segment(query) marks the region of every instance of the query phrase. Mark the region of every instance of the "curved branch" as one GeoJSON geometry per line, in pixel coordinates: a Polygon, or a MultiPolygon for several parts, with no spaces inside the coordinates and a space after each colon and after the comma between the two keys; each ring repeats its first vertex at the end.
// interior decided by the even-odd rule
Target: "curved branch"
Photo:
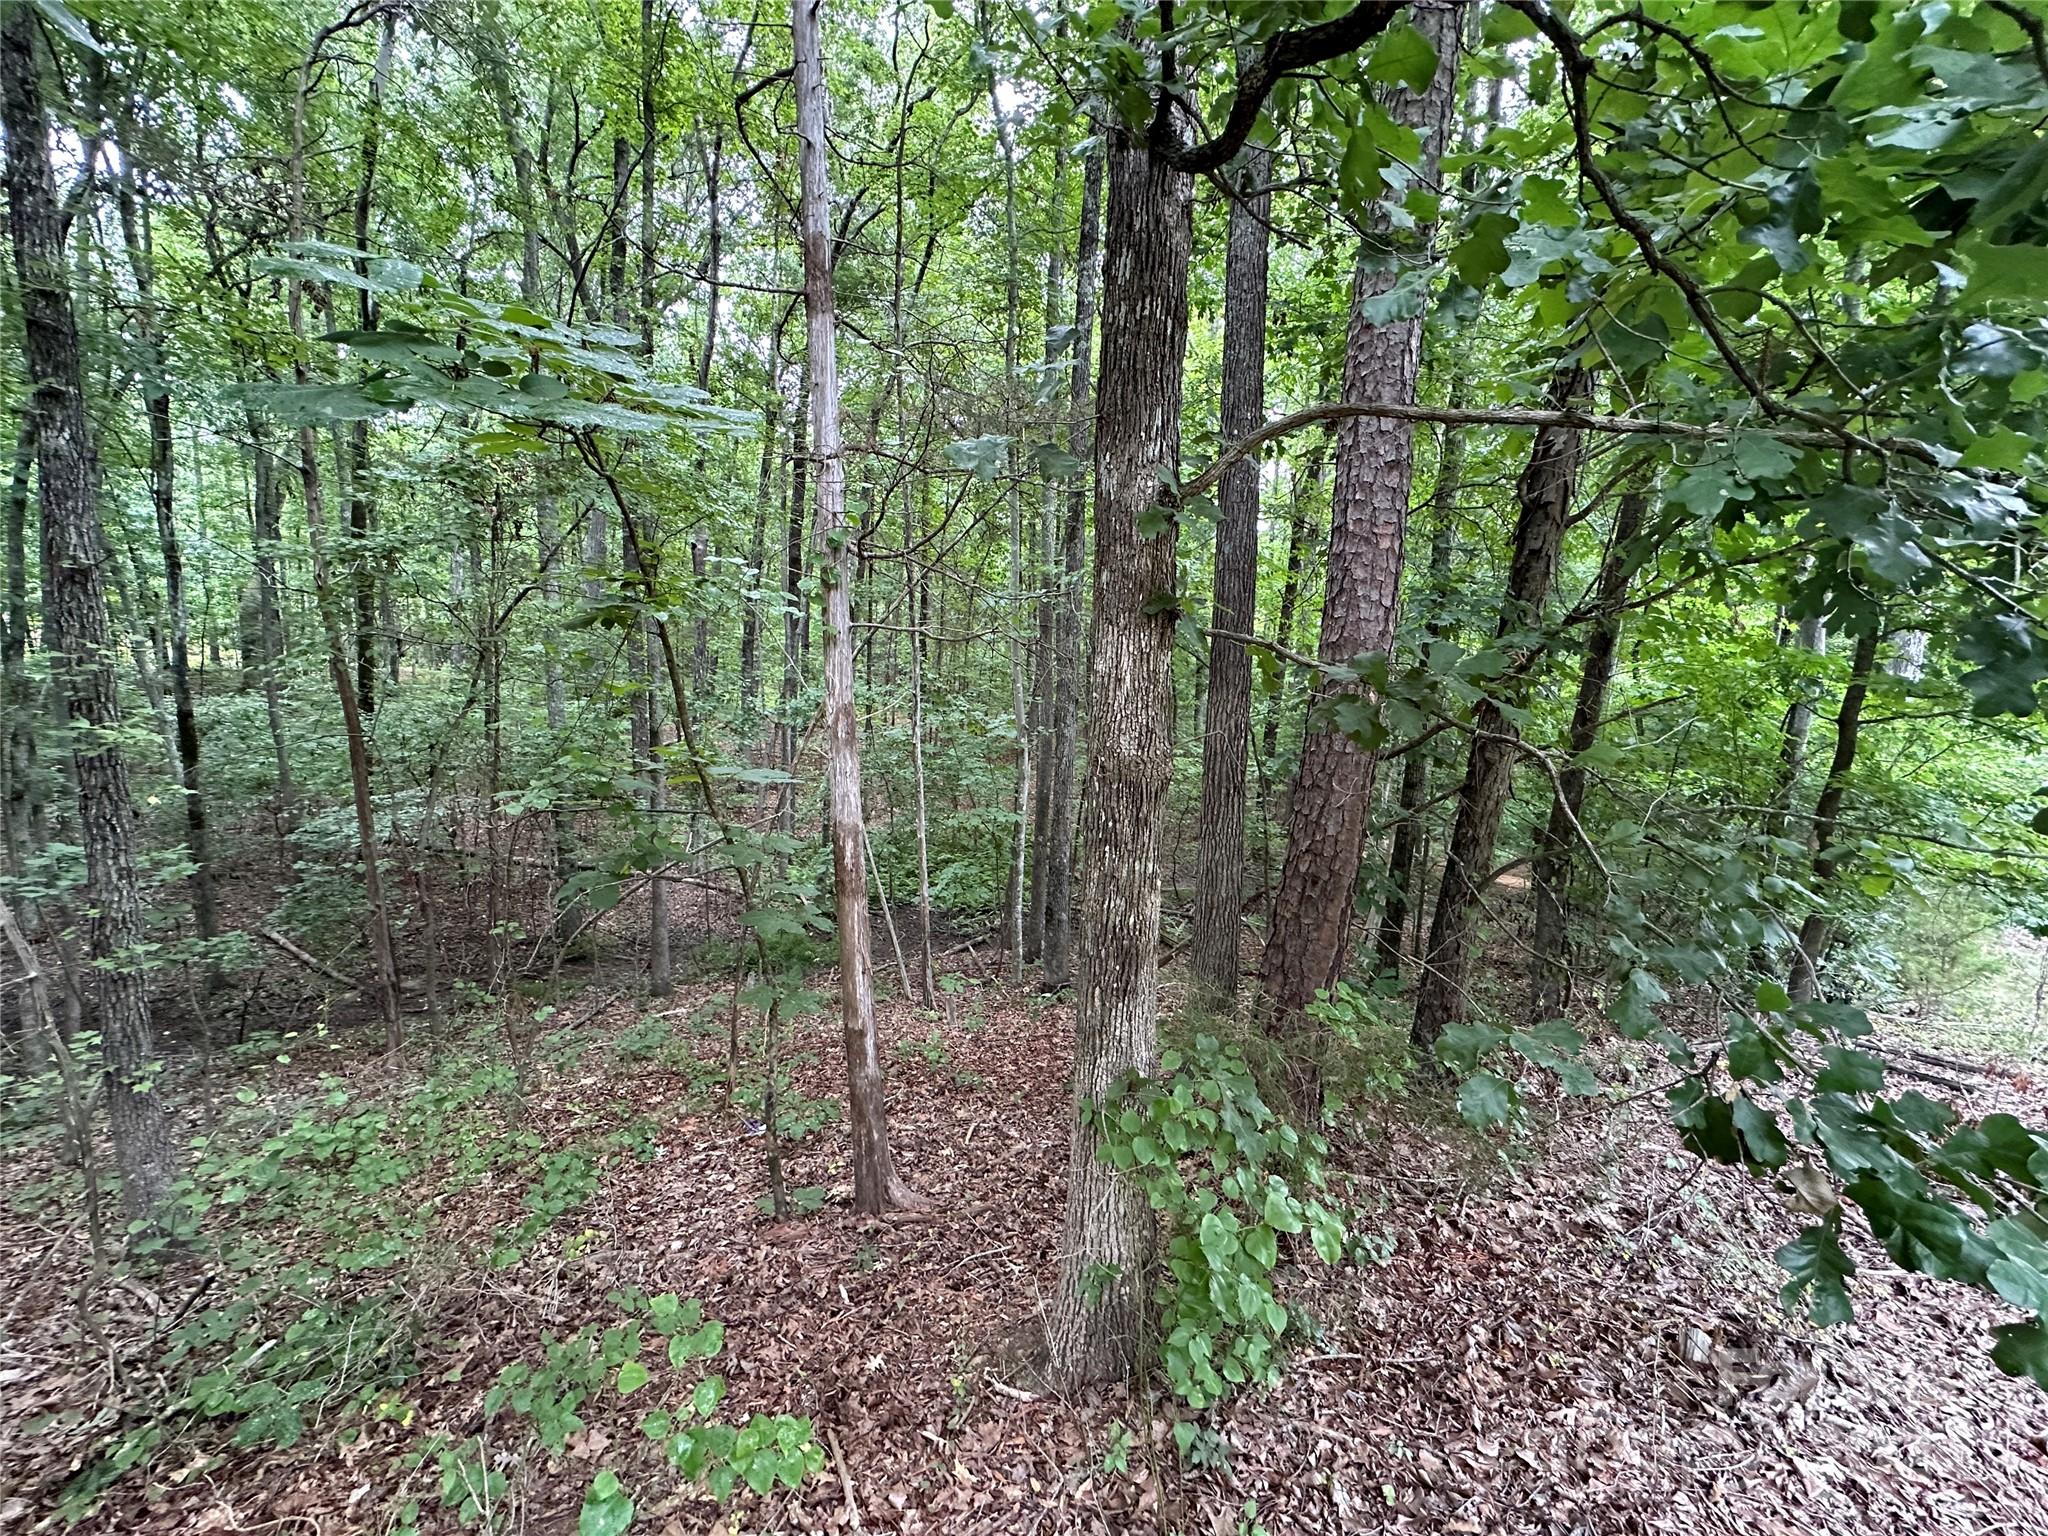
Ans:
{"type": "MultiPolygon", "coordinates": [[[[1267,39],[1256,59],[1239,76],[1234,100],[1224,125],[1214,137],[1199,145],[1184,148],[1170,142],[1153,142],[1151,152],[1163,162],[1184,173],[1200,176],[1221,168],[1241,150],[1271,90],[1287,75],[1351,52],[1384,31],[1401,7],[1401,0],[1360,0],[1349,12],[1326,23],[1280,32],[1267,39]]],[[[1167,98],[1162,94],[1158,121],[1164,123],[1167,98]]]]}

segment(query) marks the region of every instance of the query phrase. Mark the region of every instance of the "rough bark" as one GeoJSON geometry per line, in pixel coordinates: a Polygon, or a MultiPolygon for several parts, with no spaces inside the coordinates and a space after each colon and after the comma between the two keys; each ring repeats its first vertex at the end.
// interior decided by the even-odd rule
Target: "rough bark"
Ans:
{"type": "Polygon", "coordinates": [[[5,594],[0,613],[0,722],[4,722],[4,736],[0,736],[0,861],[0,870],[18,879],[29,851],[35,776],[36,741],[33,724],[37,708],[26,670],[28,619],[27,588],[27,511],[36,450],[31,412],[22,413],[7,495],[4,530],[0,530],[0,562],[4,562],[5,594]]]}
{"type": "Polygon", "coordinates": [[[1531,943],[1532,985],[1528,1013],[1532,1023],[1560,1017],[1570,997],[1569,893],[1577,846],[1574,828],[1581,821],[1589,775],[1581,759],[1595,745],[1606,706],[1623,619],[1622,606],[1639,558],[1634,545],[1640,532],[1647,498],[1644,492],[1631,489],[1620,498],[1595,586],[1595,615],[1586,638],[1579,685],[1564,747],[1566,762],[1558,775],[1550,812],[1540,837],[1532,867],[1534,922],[1531,943]]]}
{"type": "MultiPolygon", "coordinates": [[[[1507,709],[1525,701],[1528,689],[1527,667],[1511,664],[1503,692],[1486,696],[1474,710],[1472,735],[1418,986],[1410,1036],[1426,1056],[1448,1025],[1465,1019],[1475,930],[1520,747],[1519,732],[1507,709]]],[[[1553,583],[1577,481],[1584,435],[1574,427],[1549,427],[1537,432],[1528,463],[1517,483],[1518,512],[1509,571],[1496,637],[1503,642],[1538,627],[1553,583]]],[[[1587,374],[1577,365],[1563,365],[1553,374],[1549,396],[1559,409],[1568,409],[1585,393],[1587,374]]]]}
{"type": "MultiPolygon", "coordinates": [[[[1087,482],[1078,474],[1068,492],[1063,523],[1055,634],[1057,655],[1050,759],[1044,883],[1045,927],[1041,956],[1046,987],[1056,990],[1069,984],[1072,968],[1075,785],[1082,706],[1082,583],[1086,557],[1087,482]]],[[[1075,317],[1072,330],[1073,364],[1069,387],[1068,452],[1085,464],[1093,453],[1092,391],[1093,331],[1096,307],[1104,156],[1098,147],[1086,156],[1076,258],[1075,317]]]]}
{"type": "MultiPolygon", "coordinates": [[[[1237,997],[1243,889],[1247,760],[1250,742],[1251,668],[1245,645],[1222,635],[1255,631],[1260,504],[1259,465],[1249,458],[1232,466],[1219,485],[1210,627],[1223,633],[1211,638],[1199,810],[1191,968],[1197,990],[1211,1007],[1228,1009],[1237,997]]],[[[1220,429],[1224,441],[1235,441],[1257,428],[1264,415],[1264,361],[1267,297],[1270,152],[1255,148],[1243,156],[1241,182],[1252,191],[1230,206],[1225,266],[1220,429]]]]}
{"type": "MultiPolygon", "coordinates": [[[[1418,812],[1426,797],[1431,755],[1425,748],[1407,752],[1398,791],[1399,822],[1393,835],[1375,949],[1375,967],[1381,972],[1399,972],[1402,956],[1402,937],[1410,911],[1415,907],[1417,863],[1424,828],[1418,812]]],[[[1463,436],[1454,429],[1446,430],[1439,461],[1437,479],[1431,498],[1432,528],[1428,573],[1426,641],[1436,641],[1445,633],[1443,611],[1454,543],[1455,504],[1463,467],[1463,436]]]]}
{"type": "Polygon", "coordinates": [[[1103,291],[1102,381],[1097,424],[1094,602],[1073,1077],[1075,1108],[1059,1287],[1047,1327],[1051,1375],[1062,1385],[1128,1379],[1134,1367],[1149,1297],[1154,1232],[1149,1203],[1129,1178],[1096,1157],[1099,1134],[1087,1112],[1130,1073],[1150,1074],[1156,1059],[1161,825],[1173,764],[1173,616],[1159,600],[1172,592],[1176,576],[1174,527],[1143,533],[1178,457],[1183,362],[1187,335],[1187,275],[1192,234],[1190,182],[1117,127],[1112,136],[1103,291]]]}
{"type": "Polygon", "coordinates": [[[896,1175],[887,1133],[885,1086],[874,1013],[872,946],[865,866],[860,750],[856,727],[852,609],[855,531],[846,522],[844,462],[840,442],[840,385],[837,371],[827,132],[828,103],[819,33],[820,0],[791,0],[802,192],[800,209],[815,496],[813,527],[823,591],[827,817],[834,869],[842,1026],[847,1070],[855,1210],[872,1215],[902,1201],[905,1194],[896,1175]]]}
{"type": "MultiPolygon", "coordinates": [[[[1314,701],[1290,797],[1290,832],[1263,965],[1263,985],[1275,1034],[1292,1042],[1299,1065],[1294,1090],[1304,1103],[1320,1096],[1317,1069],[1307,1048],[1305,1010],[1318,991],[1333,984],[1342,969],[1376,768],[1375,755],[1325,719],[1326,689],[1314,701]]],[[[1413,463],[1412,426],[1385,418],[1362,417],[1345,420],[1337,431],[1325,602],[1317,654],[1330,663],[1389,650],[1394,639],[1413,463]]],[[[1367,317],[1367,301],[1393,288],[1399,264],[1385,259],[1361,259],[1354,282],[1342,386],[1344,401],[1414,402],[1423,329],[1420,317],[1375,326],[1367,317]]],[[[1452,112],[1460,16],[1456,5],[1417,5],[1413,21],[1437,49],[1438,67],[1426,91],[1389,90],[1384,104],[1391,116],[1417,131],[1421,145],[1420,176],[1433,180],[1452,112]]]]}
{"type": "Polygon", "coordinates": [[[0,120],[5,130],[5,178],[40,495],[44,619],[52,641],[54,679],[70,730],[80,838],[85,851],[89,931],[110,1118],[126,1213],[131,1219],[153,1223],[170,1191],[175,1163],[145,978],[133,962],[145,935],[134,846],[135,814],[119,740],[120,714],[102,569],[106,555],[98,521],[99,469],[86,409],[78,334],[64,258],[64,236],[49,148],[34,8],[15,4],[0,12],[0,120]]]}
{"type": "MultiPolygon", "coordinates": [[[[1826,780],[1816,803],[1812,827],[1812,878],[1809,885],[1816,899],[1824,901],[1841,864],[1835,846],[1840,814],[1859,750],[1862,713],[1876,661],[1881,626],[1875,625],[1857,641],[1837,721],[1835,744],[1826,780]]],[[[1802,922],[1788,980],[1788,991],[1794,1002],[1809,1002],[1819,995],[1819,973],[1834,939],[1834,922],[1823,904],[1808,914],[1802,922]]]]}

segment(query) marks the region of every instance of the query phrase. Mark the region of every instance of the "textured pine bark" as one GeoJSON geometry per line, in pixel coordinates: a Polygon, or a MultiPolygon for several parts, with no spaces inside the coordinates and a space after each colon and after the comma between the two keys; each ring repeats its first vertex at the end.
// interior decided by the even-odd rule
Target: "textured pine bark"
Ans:
{"type": "Polygon", "coordinates": [[[1647,497],[1642,491],[1628,491],[1620,498],[1595,586],[1596,615],[1587,635],[1578,690],[1564,748],[1568,763],[1559,773],[1549,817],[1539,838],[1532,874],[1535,917],[1531,942],[1532,986],[1528,1013],[1532,1023],[1560,1017],[1569,995],[1569,888],[1576,852],[1573,829],[1583,811],[1589,775],[1579,759],[1595,745],[1613,674],[1622,621],[1621,607],[1639,559],[1633,545],[1641,529],[1647,497]]]}
{"type": "Polygon", "coordinates": [[[1154,1222],[1142,1191],[1095,1154],[1100,1140],[1085,1111],[1129,1073],[1150,1074],[1157,1047],[1160,828],[1173,761],[1173,614],[1155,600],[1174,590],[1175,525],[1156,517],[1164,471],[1177,466],[1192,222],[1190,180],[1150,154],[1119,126],[1108,153],[1109,191],[1103,291],[1102,375],[1097,422],[1093,646],[1082,862],[1073,1080],[1076,1106],[1059,1288],[1047,1329],[1052,1377],[1065,1384],[1128,1379],[1134,1367],[1149,1291],[1154,1222]]]}
{"type": "Polygon", "coordinates": [[[44,621],[52,641],[54,678],[73,735],[72,759],[91,913],[89,932],[111,1124],[125,1212],[131,1220],[152,1221],[170,1192],[175,1163],[153,1035],[146,979],[132,961],[145,936],[133,842],[135,815],[118,735],[121,722],[102,569],[107,557],[98,520],[99,470],[83,394],[79,341],[68,282],[36,42],[37,12],[28,5],[11,5],[0,16],[0,123],[4,123],[8,213],[19,292],[29,412],[34,421],[40,505],[44,621]]]}
{"type": "MultiPolygon", "coordinates": [[[[1087,485],[1078,475],[1068,493],[1061,535],[1060,585],[1055,628],[1057,659],[1050,755],[1044,891],[1045,921],[1042,956],[1045,985],[1062,989],[1071,979],[1073,944],[1073,868],[1078,736],[1082,711],[1082,579],[1086,558],[1087,485]]],[[[1096,306],[1104,155],[1098,148],[1086,157],[1076,259],[1076,292],[1068,452],[1085,463],[1093,452],[1091,364],[1096,306]]]]}
{"type": "MultiPolygon", "coordinates": [[[[1191,968],[1198,991],[1212,1007],[1233,1006],[1238,988],[1244,864],[1246,775],[1250,735],[1251,670],[1244,644],[1218,636],[1211,639],[1200,802],[1197,821],[1197,854],[1191,968]]],[[[1256,148],[1243,157],[1240,180],[1251,191],[1231,205],[1226,249],[1220,427],[1224,441],[1237,441],[1256,429],[1264,415],[1264,355],[1266,331],[1270,153],[1256,148]]],[[[1255,630],[1260,501],[1259,463],[1249,457],[1231,466],[1219,483],[1211,627],[1232,635],[1255,630]]]]}
{"type": "MultiPolygon", "coordinates": [[[[1402,958],[1402,936],[1417,895],[1417,862],[1424,828],[1418,814],[1426,796],[1431,756],[1427,749],[1411,750],[1404,758],[1397,802],[1401,817],[1392,841],[1379,926],[1375,944],[1375,966],[1382,972],[1398,972],[1402,958]]],[[[1432,613],[1426,627],[1429,640],[1440,639],[1445,630],[1442,613],[1454,542],[1452,524],[1457,487],[1462,471],[1462,437],[1454,429],[1447,432],[1438,468],[1438,482],[1432,496],[1434,519],[1430,550],[1428,602],[1432,613]]]]}
{"type": "MultiPolygon", "coordinates": [[[[1425,1056],[1447,1026],[1465,1019],[1469,1004],[1467,988],[1478,915],[1520,749],[1519,732],[1497,697],[1489,694],[1474,710],[1473,733],[1417,991],[1410,1036],[1425,1056]]],[[[1577,428],[1550,427],[1539,430],[1517,488],[1519,511],[1497,635],[1501,640],[1538,628],[1553,583],[1577,482],[1583,435],[1577,428]]],[[[1552,376],[1549,398],[1557,409],[1571,409],[1586,391],[1587,373],[1575,365],[1562,365],[1552,376]]],[[[1527,669],[1511,666],[1506,690],[1518,704],[1527,693],[1527,669]]]]}
{"type": "Polygon", "coordinates": [[[887,1136],[885,1085],[875,1025],[869,902],[863,853],[864,815],[854,693],[854,641],[852,631],[853,532],[846,523],[844,462],[841,450],[826,133],[827,97],[819,35],[820,0],[792,0],[801,184],[801,231],[807,328],[807,364],[815,491],[813,530],[821,580],[824,622],[823,659],[828,831],[833,857],[840,978],[840,1010],[848,1077],[855,1210],[873,1215],[903,1200],[887,1136]]]}
{"type": "MultiPolygon", "coordinates": [[[[1274,1032],[1288,1041],[1299,1063],[1292,1089],[1304,1104],[1319,1096],[1319,1075],[1306,1032],[1306,1007],[1342,970],[1376,767],[1375,754],[1316,717],[1328,695],[1318,694],[1290,798],[1290,834],[1264,959],[1263,983],[1274,1032]]],[[[1318,655],[1333,663],[1390,649],[1395,633],[1413,464],[1412,426],[1385,418],[1359,417],[1342,422],[1337,432],[1326,593],[1318,655]]],[[[1396,262],[1361,260],[1355,279],[1342,385],[1344,401],[1414,402],[1423,339],[1421,317],[1376,326],[1367,317],[1366,302],[1390,290],[1399,276],[1396,262]]],[[[1437,49],[1438,68],[1425,92],[1389,91],[1385,104],[1390,116],[1416,130],[1421,142],[1420,177],[1433,180],[1452,113],[1462,11],[1455,5],[1416,5],[1412,20],[1437,49]]]]}

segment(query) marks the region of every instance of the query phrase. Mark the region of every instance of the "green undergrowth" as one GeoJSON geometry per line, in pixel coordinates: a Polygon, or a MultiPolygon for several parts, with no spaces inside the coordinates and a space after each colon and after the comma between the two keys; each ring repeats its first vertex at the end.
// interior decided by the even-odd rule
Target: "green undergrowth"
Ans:
{"type": "MultiPolygon", "coordinates": [[[[93,1447],[61,1495],[60,1514],[75,1523],[124,1489],[146,1493],[175,1472],[177,1482],[243,1454],[371,1439],[398,1456],[407,1480],[380,1522],[402,1531],[436,1507],[476,1530],[511,1530],[524,1515],[520,1444],[555,1456],[606,1391],[653,1403],[642,1426],[680,1472],[717,1496],[801,1480],[820,1459],[804,1421],[755,1418],[732,1424],[718,1414],[725,1381],[701,1368],[723,1349],[723,1330],[690,1301],[620,1292],[608,1304],[618,1321],[517,1343],[524,1320],[505,1298],[542,1285],[571,1288],[608,1236],[589,1224],[591,1206],[609,1172],[656,1156],[652,1121],[612,1077],[631,1072],[637,1049],[602,1036],[549,1038],[544,1056],[551,1070],[525,1085],[503,1057],[503,1022],[493,1011],[440,1050],[426,1076],[368,1085],[328,1073],[267,1097],[246,1086],[230,1095],[209,1132],[192,1140],[165,1232],[135,1235],[115,1274],[165,1301],[147,1338],[121,1343],[122,1394],[100,1405],[49,1414],[31,1428],[93,1447]],[[515,1351],[485,1393],[480,1426],[451,1434],[435,1410],[463,1381],[446,1363],[494,1332],[481,1313],[506,1305],[496,1357],[515,1351]]],[[[601,1530],[629,1497],[610,1473],[586,1527],[601,1530]]],[[[686,1099],[706,1102],[724,1078],[708,1070],[685,1083],[686,1099]]]]}

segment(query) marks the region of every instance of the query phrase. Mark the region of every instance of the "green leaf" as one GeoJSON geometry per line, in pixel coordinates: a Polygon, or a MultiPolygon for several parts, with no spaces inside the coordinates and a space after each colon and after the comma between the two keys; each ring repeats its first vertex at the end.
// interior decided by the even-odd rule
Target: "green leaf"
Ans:
{"type": "Polygon", "coordinates": [[[645,1365],[636,1360],[628,1360],[619,1367],[616,1379],[616,1388],[622,1396],[629,1395],[643,1386],[651,1379],[651,1374],[645,1365]]]}
{"type": "Polygon", "coordinates": [[[1263,1223],[1246,1231],[1243,1241],[1243,1247],[1246,1255],[1262,1268],[1271,1270],[1277,1262],[1277,1235],[1271,1227],[1263,1223]]]}
{"type": "Polygon", "coordinates": [[[1988,1247],[1976,1238],[1955,1208],[1945,1203],[1903,1195],[1881,1180],[1864,1177],[1847,1186],[1844,1193],[1862,1208],[1874,1234],[1901,1267],[1938,1278],[1984,1282],[1988,1247]]]}
{"type": "Polygon", "coordinates": [[[2001,1325],[1994,1329],[1995,1340],[1991,1353],[1994,1362],[2009,1375],[2030,1377],[2044,1389],[2048,1389],[2048,1324],[2036,1321],[2001,1325]]]}
{"type": "Polygon", "coordinates": [[[1815,1079],[1816,1091],[1853,1094],[1882,1092],[1885,1082],[1884,1064],[1879,1058],[1855,1048],[1828,1046],[1823,1050],[1828,1064],[1815,1079]]]}
{"type": "Polygon", "coordinates": [[[1460,1088],[1456,1101],[1461,1115],[1473,1127],[1482,1128],[1503,1124],[1513,1115],[1518,1096],[1513,1085],[1503,1078],[1489,1071],[1482,1070],[1467,1078],[1460,1088]]]}
{"type": "Polygon", "coordinates": [[[978,480],[993,481],[1006,467],[1012,438],[999,435],[987,435],[948,443],[945,450],[948,459],[958,467],[967,470],[978,480]]]}
{"type": "Polygon", "coordinates": [[[1777,1263],[1792,1277],[1781,1293],[1786,1306],[1796,1306],[1804,1296],[1808,1316],[1819,1326],[1832,1326],[1848,1322],[1852,1315],[1845,1282],[1857,1269],[1840,1244],[1840,1215],[1838,1209],[1776,1252],[1777,1263]]]}
{"type": "Polygon", "coordinates": [[[1463,1073],[1472,1070],[1483,1057],[1506,1041],[1508,1037],[1503,1030],[1481,1023],[1462,1023],[1447,1025],[1433,1048],[1438,1061],[1453,1072],[1463,1073]]]}
{"type": "Polygon", "coordinates": [[[1404,18],[1384,31],[1375,46],[1366,68],[1366,77],[1378,84],[1400,84],[1418,94],[1428,90],[1438,65],[1437,48],[1411,23],[1404,18]]]}
{"type": "Polygon", "coordinates": [[[60,0],[31,0],[34,9],[52,26],[75,45],[95,55],[104,55],[104,50],[81,19],[60,0]]]}
{"type": "Polygon", "coordinates": [[[608,1469],[598,1473],[587,1493],[578,1518],[578,1536],[620,1536],[632,1523],[635,1510],[634,1500],[625,1493],[615,1473],[608,1469]]]}
{"type": "Polygon", "coordinates": [[[1748,1151],[1748,1161],[1763,1167],[1774,1169],[1784,1165],[1790,1151],[1774,1113],[1758,1105],[1746,1095],[1741,1095],[1733,1104],[1731,1114],[1732,1121],[1748,1151]]]}
{"type": "Polygon", "coordinates": [[[714,1375],[708,1377],[697,1385],[692,1394],[692,1410],[698,1418],[708,1418],[722,1400],[726,1390],[726,1382],[722,1376],[714,1375]]]}

